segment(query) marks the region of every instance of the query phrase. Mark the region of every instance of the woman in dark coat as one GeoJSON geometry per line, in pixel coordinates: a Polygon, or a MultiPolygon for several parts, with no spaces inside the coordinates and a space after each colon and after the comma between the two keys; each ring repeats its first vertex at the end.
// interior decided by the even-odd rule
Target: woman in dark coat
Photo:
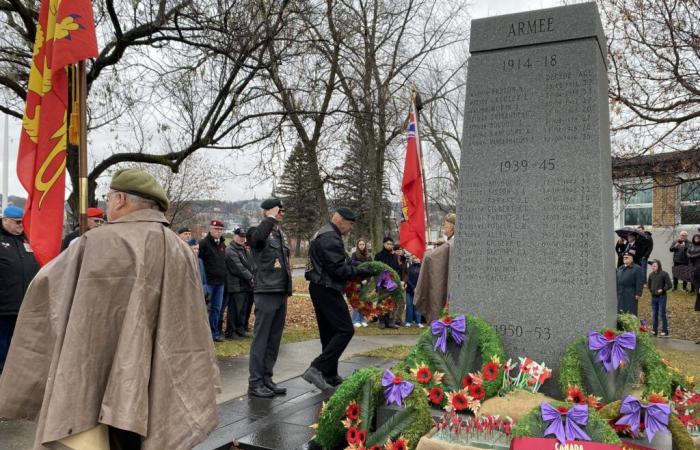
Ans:
{"type": "MultiPolygon", "coordinates": [[[[359,239],[356,243],[356,250],[352,253],[351,258],[351,262],[358,264],[372,260],[372,257],[367,247],[367,242],[363,239],[359,239]]],[[[353,311],[351,315],[352,321],[355,328],[363,327],[367,327],[368,325],[363,316],[359,311],[353,311]]]]}
{"type": "Polygon", "coordinates": [[[617,269],[617,308],[619,313],[629,313],[634,315],[638,315],[638,301],[642,294],[643,287],[645,283],[643,271],[639,266],[633,263],[633,256],[629,253],[623,254],[623,265],[617,269]]]}

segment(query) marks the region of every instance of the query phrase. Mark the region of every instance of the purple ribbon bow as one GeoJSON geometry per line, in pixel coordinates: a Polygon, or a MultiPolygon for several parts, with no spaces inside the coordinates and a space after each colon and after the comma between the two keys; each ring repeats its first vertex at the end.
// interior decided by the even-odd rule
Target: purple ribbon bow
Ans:
{"type": "Polygon", "coordinates": [[[587,426],[588,416],[588,404],[577,405],[571,408],[565,413],[561,412],[548,403],[542,401],[541,406],[541,417],[544,422],[550,422],[544,433],[544,436],[555,435],[557,439],[561,444],[565,444],[567,440],[580,440],[591,441],[590,437],[581,427],[587,426]],[[563,416],[567,417],[565,423],[563,423],[563,416]]]}
{"type": "Polygon", "coordinates": [[[656,432],[669,432],[668,427],[670,416],[670,408],[669,404],[659,403],[651,403],[647,405],[641,404],[639,400],[629,394],[623,401],[620,407],[620,412],[622,416],[616,423],[616,425],[628,425],[635,436],[640,429],[641,419],[641,412],[645,410],[644,421],[646,434],[649,442],[651,442],[656,432]]]}
{"type": "Polygon", "coordinates": [[[461,346],[464,340],[466,325],[465,315],[461,315],[451,319],[449,324],[444,322],[443,319],[434,320],[431,324],[431,328],[432,334],[438,336],[438,338],[434,346],[435,352],[439,347],[443,353],[446,353],[447,335],[447,331],[450,330],[452,338],[457,345],[461,346]]]}
{"type": "Polygon", "coordinates": [[[398,287],[396,283],[392,278],[388,270],[384,270],[378,278],[376,286],[378,290],[381,289],[385,289],[390,292],[392,292],[398,287]]]}
{"type": "Polygon", "coordinates": [[[596,331],[589,331],[588,344],[589,350],[598,351],[596,361],[602,362],[604,367],[607,372],[611,372],[619,367],[621,362],[628,362],[629,359],[625,349],[634,350],[636,347],[636,336],[634,332],[626,332],[621,334],[610,340],[596,331]]]}
{"type": "Polygon", "coordinates": [[[387,368],[382,379],[382,384],[385,388],[384,393],[387,405],[394,403],[399,406],[403,406],[403,402],[412,392],[414,388],[413,384],[396,376],[387,368]]]}

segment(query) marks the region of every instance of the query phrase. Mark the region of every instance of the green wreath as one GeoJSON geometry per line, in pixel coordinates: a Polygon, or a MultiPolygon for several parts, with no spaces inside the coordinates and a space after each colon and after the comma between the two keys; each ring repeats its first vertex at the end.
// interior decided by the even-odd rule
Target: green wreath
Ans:
{"type": "Polygon", "coordinates": [[[351,280],[346,284],[345,291],[346,297],[353,310],[361,313],[365,318],[370,319],[374,317],[380,317],[390,312],[403,301],[403,292],[401,279],[397,272],[387,265],[378,261],[370,261],[359,264],[358,268],[370,270],[372,277],[363,285],[360,279],[351,280]],[[377,288],[377,281],[383,272],[388,272],[391,279],[396,285],[396,288],[390,291],[384,288],[377,288]]]}
{"type": "Polygon", "coordinates": [[[361,425],[367,432],[368,444],[370,439],[381,441],[378,445],[383,446],[386,440],[401,435],[407,440],[410,449],[415,449],[421,437],[430,431],[432,427],[432,419],[429,407],[424,395],[415,379],[409,374],[399,369],[393,370],[396,375],[410,381],[415,385],[413,391],[404,401],[405,409],[395,415],[378,430],[373,427],[373,421],[377,406],[386,404],[381,384],[382,372],[379,368],[370,367],[359,370],[345,380],[338,388],[323,409],[320,415],[315,441],[319,445],[325,449],[333,449],[344,445],[346,434],[346,430],[342,422],[345,417],[348,406],[353,401],[360,405],[361,425]],[[370,423],[369,429],[363,427],[365,423],[370,423]]]}
{"type": "MultiPolygon", "coordinates": [[[[590,436],[593,442],[601,442],[611,444],[618,444],[621,442],[615,431],[611,428],[607,420],[602,417],[592,409],[588,409],[588,422],[585,428],[585,432],[590,436]]],[[[541,413],[540,406],[537,406],[518,422],[512,432],[512,437],[545,437],[544,435],[547,425],[541,418],[541,413]]],[[[574,404],[556,401],[552,401],[551,405],[556,408],[563,407],[570,408],[576,406],[574,404]]]]}
{"type": "MultiPolygon", "coordinates": [[[[695,450],[695,445],[687,429],[675,414],[671,414],[668,426],[672,436],[673,450],[695,450]]],[[[622,402],[619,400],[607,405],[597,412],[599,415],[610,423],[616,421],[620,416],[619,410],[622,402]]]]}
{"type": "MultiPolygon", "coordinates": [[[[635,350],[629,353],[630,357],[630,366],[625,369],[632,377],[635,370],[641,369],[644,375],[644,398],[653,393],[660,393],[670,399],[671,391],[671,372],[666,366],[647,333],[640,331],[640,323],[637,317],[629,314],[618,315],[617,324],[619,331],[625,332],[630,331],[635,333],[637,345],[635,350]]],[[[566,397],[569,387],[580,388],[584,393],[593,394],[585,391],[590,388],[583,379],[592,380],[598,384],[599,390],[606,392],[606,388],[602,382],[598,383],[596,380],[601,378],[601,370],[598,363],[593,360],[593,353],[588,350],[586,335],[575,340],[567,347],[561,363],[559,381],[560,388],[563,397],[566,397]]],[[[607,398],[603,398],[604,402],[608,403],[621,398],[621,391],[608,393],[607,398]]],[[[630,384],[637,380],[629,380],[630,384]]],[[[601,395],[597,391],[595,395],[601,395]]]]}
{"type": "MultiPolygon", "coordinates": [[[[506,357],[505,349],[498,334],[490,324],[481,318],[471,315],[465,315],[467,320],[465,338],[461,348],[457,348],[455,343],[448,339],[448,350],[458,351],[456,360],[450,351],[445,354],[434,350],[434,346],[437,339],[429,328],[422,333],[418,341],[404,361],[403,366],[405,370],[413,370],[422,365],[426,365],[432,373],[439,371],[445,374],[440,383],[430,382],[425,388],[429,391],[437,385],[441,388],[456,392],[463,388],[463,378],[469,373],[476,372],[496,358],[500,361],[495,378],[491,380],[483,378],[484,400],[497,395],[502,384],[503,374],[502,364],[506,357]]],[[[439,404],[445,406],[446,397],[439,404]]]]}

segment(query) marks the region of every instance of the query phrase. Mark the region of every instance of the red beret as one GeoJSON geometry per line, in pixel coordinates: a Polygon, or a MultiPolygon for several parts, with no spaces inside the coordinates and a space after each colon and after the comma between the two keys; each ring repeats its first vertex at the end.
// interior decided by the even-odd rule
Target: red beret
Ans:
{"type": "Polygon", "coordinates": [[[210,226],[222,227],[223,229],[224,225],[224,222],[220,220],[216,219],[214,219],[210,221],[210,226]]]}
{"type": "Polygon", "coordinates": [[[94,218],[103,218],[104,216],[104,211],[99,208],[91,207],[87,209],[87,217],[94,218]]]}

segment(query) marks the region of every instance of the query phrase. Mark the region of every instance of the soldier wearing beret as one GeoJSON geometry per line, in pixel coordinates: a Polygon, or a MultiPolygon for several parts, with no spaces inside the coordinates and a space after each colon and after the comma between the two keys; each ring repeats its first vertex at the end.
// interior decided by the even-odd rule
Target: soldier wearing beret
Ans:
{"type": "Polygon", "coordinates": [[[356,219],[356,214],[348,208],[341,207],[336,210],[330,222],[322,227],[311,240],[305,278],[310,281],[309,290],[314,307],[322,345],[322,352],[311,364],[302,376],[305,380],[323,390],[339,385],[343,381],[338,372],[338,361],[354,334],[354,329],[347,305],[343,297],[343,291],[348,280],[358,277],[368,277],[371,273],[366,269],[359,269],[347,256],[342,239],[352,228],[356,219]]]}
{"type": "Polygon", "coordinates": [[[277,386],[272,380],[273,370],[279,351],[287,310],[287,299],[292,291],[292,279],[289,258],[289,246],[286,236],[279,226],[283,216],[283,204],[278,198],[269,198],[262,202],[261,207],[264,218],[261,222],[250,234],[250,244],[256,269],[254,284],[255,321],[249,359],[249,395],[261,397],[269,397],[286,394],[286,389],[277,386]]]}
{"type": "Polygon", "coordinates": [[[107,197],[108,223],[86,233],[37,273],[26,294],[17,321],[17,328],[0,382],[0,418],[38,417],[34,448],[147,449],[191,448],[200,443],[217,424],[216,391],[219,379],[195,256],[170,228],[164,215],[169,203],[165,192],[152,176],[140,170],[128,169],[115,172],[107,197]]]}
{"type": "MultiPolygon", "coordinates": [[[[88,231],[97,227],[101,226],[104,222],[104,218],[105,212],[100,208],[95,207],[91,207],[86,210],[87,216],[87,225],[88,231]]],[[[65,236],[62,242],[61,251],[63,251],[76,239],[80,236],[79,228],[77,226],[73,231],[65,236]]]]}
{"type": "Polygon", "coordinates": [[[192,237],[191,229],[187,226],[181,226],[177,231],[178,237],[185,242],[188,242],[192,237]]]}

